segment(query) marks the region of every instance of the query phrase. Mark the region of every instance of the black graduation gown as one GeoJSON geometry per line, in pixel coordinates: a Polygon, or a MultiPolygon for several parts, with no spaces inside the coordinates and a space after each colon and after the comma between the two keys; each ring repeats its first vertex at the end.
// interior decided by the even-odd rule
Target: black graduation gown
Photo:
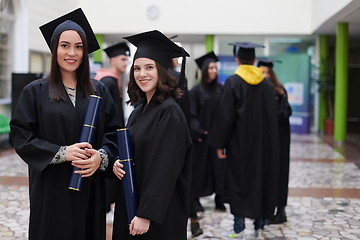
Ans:
{"type": "Polygon", "coordinates": [[[190,130],[194,146],[193,153],[193,165],[192,186],[194,197],[201,197],[213,194],[214,192],[221,195],[224,194],[225,168],[225,160],[217,158],[216,148],[208,144],[208,140],[207,135],[204,135],[204,131],[210,132],[220,101],[222,87],[219,83],[217,91],[213,90],[203,91],[201,84],[198,84],[189,91],[191,107],[191,115],[190,130]],[[199,143],[198,138],[201,138],[203,141],[199,143]]]}
{"type": "Polygon", "coordinates": [[[277,109],[273,87],[268,79],[265,79],[260,83],[256,85],[250,85],[237,75],[232,75],[226,81],[223,90],[220,104],[214,124],[209,136],[210,144],[220,149],[226,148],[227,159],[226,162],[226,193],[229,198],[231,213],[235,216],[256,219],[273,219],[274,211],[277,199],[278,171],[278,154],[279,150],[277,109]]]}
{"type": "Polygon", "coordinates": [[[285,95],[277,94],[276,97],[278,105],[279,130],[280,152],[279,175],[278,203],[277,207],[284,207],[287,205],[288,191],[290,159],[290,145],[291,137],[289,119],[292,113],[292,109],[288,102],[286,90],[283,88],[285,95]]]}
{"type": "Polygon", "coordinates": [[[125,125],[123,107],[123,101],[121,96],[120,98],[120,94],[118,85],[117,81],[119,81],[115,78],[110,76],[106,76],[99,80],[103,83],[108,87],[110,93],[113,100],[115,104],[120,117],[120,123],[123,128],[125,125]]]}
{"type": "MultiPolygon", "coordinates": [[[[183,111],[185,115],[187,121],[189,126],[191,116],[190,111],[190,99],[188,90],[187,85],[187,80],[186,78],[184,79],[185,85],[184,83],[181,89],[181,90],[183,93],[182,97],[181,98],[177,98],[176,101],[179,105],[183,111]]],[[[178,72],[174,69],[169,68],[168,71],[169,74],[179,81],[180,76],[180,72],[178,72]]]]}
{"type": "Polygon", "coordinates": [[[124,199],[120,190],[116,204],[113,231],[113,240],[128,239],[136,239],[183,240],[187,239],[187,222],[190,196],[191,172],[191,158],[192,144],[185,117],[181,109],[173,98],[167,98],[161,103],[153,99],[150,102],[143,113],[141,113],[144,104],[137,107],[130,116],[127,125],[130,132],[137,189],[139,197],[139,205],[136,216],[151,220],[149,231],[147,233],[133,237],[129,234],[128,227],[124,205],[124,199]]]}
{"type": "MultiPolygon", "coordinates": [[[[100,81],[105,84],[108,88],[115,105],[120,118],[120,124],[122,129],[125,125],[124,115],[123,108],[123,100],[121,96],[120,98],[120,94],[118,86],[118,80],[115,78],[111,76],[106,76],[102,78],[101,77],[100,81]]],[[[117,185],[118,183],[117,178],[114,174],[110,173],[109,178],[105,178],[106,184],[106,204],[108,208],[112,203],[114,203],[116,199],[116,193],[117,185]]]]}
{"type": "MultiPolygon", "coordinates": [[[[78,84],[76,92],[76,106],[74,107],[70,99],[58,101],[49,101],[48,78],[33,81],[23,89],[16,109],[10,123],[12,140],[16,151],[23,160],[28,164],[29,176],[30,210],[29,240],[105,240],[105,197],[104,186],[105,172],[98,170],[90,177],[84,178],[81,191],[68,190],[68,186],[71,172],[73,168],[69,161],[58,164],[49,164],[61,146],[67,146],[78,142],[88,100],[78,84]]],[[[92,80],[96,87],[96,95],[101,96],[103,100],[96,129],[95,141],[92,145],[94,149],[104,149],[108,154],[111,161],[117,154],[117,148],[115,144],[115,130],[119,128],[119,119],[107,88],[97,80],[92,80]]]]}

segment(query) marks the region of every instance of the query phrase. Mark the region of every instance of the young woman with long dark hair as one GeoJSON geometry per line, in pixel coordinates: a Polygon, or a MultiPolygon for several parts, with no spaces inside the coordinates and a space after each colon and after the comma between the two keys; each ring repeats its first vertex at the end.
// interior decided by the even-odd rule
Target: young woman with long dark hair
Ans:
{"type": "Polygon", "coordinates": [[[95,36],[81,9],[77,9],[40,27],[46,41],[52,53],[52,59],[50,76],[32,82],[23,89],[11,122],[11,137],[16,151],[23,160],[29,165],[30,208],[29,239],[34,240],[105,240],[105,172],[109,162],[117,156],[117,148],[115,142],[115,130],[121,127],[119,117],[107,87],[97,80],[90,79],[90,74],[88,53],[99,49],[95,36]],[[96,95],[102,102],[95,131],[95,135],[93,143],[79,142],[85,114],[90,95],[96,95]],[[75,172],[82,175],[82,187],[80,191],[69,189],[69,182],[74,166],[81,169],[75,172]]]}
{"type": "MultiPolygon", "coordinates": [[[[136,185],[139,197],[139,205],[135,216],[129,226],[126,215],[123,193],[119,190],[115,211],[113,234],[113,239],[162,239],[187,240],[187,224],[189,208],[191,176],[191,159],[192,143],[185,116],[179,105],[175,100],[182,95],[177,80],[168,74],[167,69],[172,58],[189,56],[184,50],[158,31],[154,31],[142,33],[125,38],[137,47],[130,73],[128,92],[130,100],[128,102],[132,105],[138,105],[130,115],[127,125],[130,134],[133,156],[136,185]]],[[[114,172],[121,180],[124,175],[121,163],[117,160],[114,165],[114,172]]]]}

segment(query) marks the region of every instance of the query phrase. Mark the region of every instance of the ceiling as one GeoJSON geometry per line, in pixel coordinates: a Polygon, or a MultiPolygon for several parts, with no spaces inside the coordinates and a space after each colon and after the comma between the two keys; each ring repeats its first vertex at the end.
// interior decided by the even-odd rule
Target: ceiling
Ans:
{"type": "MultiPolygon", "coordinates": [[[[349,40],[351,44],[360,45],[360,0],[354,0],[347,5],[347,6],[325,22],[312,33],[312,35],[321,35],[319,34],[329,35],[332,39],[333,43],[335,41],[336,31],[336,27],[338,22],[347,22],[349,25],[349,40]]],[[[204,43],[205,39],[205,35],[201,34],[196,35],[194,34],[181,34],[172,40],[179,42],[196,43],[204,43]]],[[[113,43],[121,41],[123,36],[127,36],[132,34],[125,34],[121,35],[117,34],[106,34],[106,42],[113,43]]],[[[172,37],[173,35],[169,33],[168,37],[172,37]]]]}
{"type": "Polygon", "coordinates": [[[323,34],[335,37],[336,35],[336,27],[338,22],[347,22],[349,25],[349,39],[350,41],[354,41],[360,39],[360,1],[358,0],[354,0],[356,1],[353,1],[340,11],[331,18],[329,19],[316,30],[313,34],[323,34]]]}

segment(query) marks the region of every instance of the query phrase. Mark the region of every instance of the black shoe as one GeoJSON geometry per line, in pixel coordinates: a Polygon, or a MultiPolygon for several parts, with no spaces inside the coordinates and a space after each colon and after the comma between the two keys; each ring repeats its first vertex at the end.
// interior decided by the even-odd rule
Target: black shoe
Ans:
{"type": "Polygon", "coordinates": [[[199,200],[199,198],[195,198],[197,199],[194,199],[195,211],[198,212],[204,212],[204,209],[199,200]]]}
{"type": "Polygon", "coordinates": [[[216,204],[215,209],[215,210],[220,211],[221,211],[225,212],[226,210],[226,206],[225,208],[224,204],[216,204]]]}
{"type": "Polygon", "coordinates": [[[226,211],[226,207],[224,205],[223,201],[220,199],[222,199],[221,196],[217,195],[215,197],[215,210],[222,211],[226,211]]]}
{"type": "Polygon", "coordinates": [[[287,220],[287,219],[285,211],[285,207],[280,207],[282,208],[279,208],[275,217],[274,220],[266,220],[266,224],[268,225],[275,224],[281,224],[288,221],[287,220]]]}
{"type": "Polygon", "coordinates": [[[191,222],[191,229],[192,237],[196,237],[202,234],[203,234],[203,230],[200,227],[199,222],[191,222]]]}

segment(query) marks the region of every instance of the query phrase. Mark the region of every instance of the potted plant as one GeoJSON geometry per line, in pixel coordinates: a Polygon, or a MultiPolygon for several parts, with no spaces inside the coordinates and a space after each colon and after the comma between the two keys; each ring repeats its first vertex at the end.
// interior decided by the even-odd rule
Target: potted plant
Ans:
{"type": "Polygon", "coordinates": [[[318,84],[318,90],[323,93],[326,100],[327,105],[328,117],[324,119],[324,133],[333,133],[334,131],[334,110],[335,88],[335,66],[331,65],[326,62],[323,66],[324,66],[322,70],[321,72],[320,70],[319,78],[317,82],[318,84]]]}

